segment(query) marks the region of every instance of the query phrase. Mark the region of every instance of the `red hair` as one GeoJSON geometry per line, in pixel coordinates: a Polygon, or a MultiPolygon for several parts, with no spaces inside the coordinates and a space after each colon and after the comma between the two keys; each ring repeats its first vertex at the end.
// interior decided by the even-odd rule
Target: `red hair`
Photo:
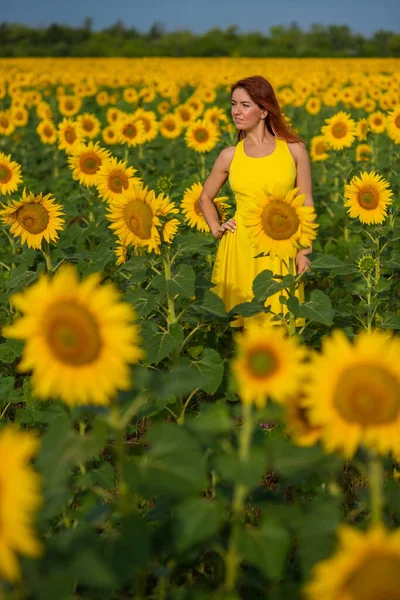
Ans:
{"type": "MultiPolygon", "coordinates": [[[[257,75],[246,78],[240,80],[231,86],[231,96],[236,88],[241,88],[245,90],[253,101],[262,109],[266,109],[268,113],[265,119],[265,124],[270,133],[275,136],[288,142],[299,142],[303,143],[302,139],[292,130],[283,117],[281,110],[272,85],[262,76],[257,75]]],[[[246,131],[239,130],[238,135],[238,142],[246,136],[246,131]]]]}

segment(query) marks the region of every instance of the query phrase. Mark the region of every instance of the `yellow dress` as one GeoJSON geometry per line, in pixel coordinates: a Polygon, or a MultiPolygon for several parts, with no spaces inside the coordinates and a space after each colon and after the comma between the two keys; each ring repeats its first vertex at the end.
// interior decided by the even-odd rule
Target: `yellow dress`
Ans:
{"type": "MultiPolygon", "coordinates": [[[[253,296],[252,286],[254,279],[258,274],[267,269],[272,271],[275,275],[287,275],[288,270],[285,264],[277,257],[273,259],[268,256],[254,258],[259,252],[252,245],[243,215],[246,203],[256,196],[260,196],[267,190],[271,193],[278,190],[285,194],[294,187],[296,178],[296,166],[287,144],[284,140],[276,138],[276,149],[268,156],[257,158],[247,156],[244,149],[244,139],[238,142],[230,168],[229,183],[235,196],[236,210],[234,217],[237,227],[234,233],[226,232],[220,240],[211,280],[216,286],[211,290],[223,300],[228,313],[235,305],[252,300],[253,296]]],[[[246,326],[255,321],[260,325],[268,325],[273,315],[266,313],[247,318],[239,317],[230,324],[234,327],[246,326]]],[[[279,302],[280,292],[266,299],[265,306],[270,306],[274,313],[287,313],[287,308],[279,302]]],[[[302,284],[296,294],[301,302],[305,301],[302,284]]]]}

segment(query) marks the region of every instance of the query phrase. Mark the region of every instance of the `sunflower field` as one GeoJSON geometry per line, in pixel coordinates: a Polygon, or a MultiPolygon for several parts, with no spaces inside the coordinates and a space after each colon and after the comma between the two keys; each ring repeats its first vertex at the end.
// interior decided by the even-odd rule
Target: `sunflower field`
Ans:
{"type": "MultiPolygon", "coordinates": [[[[395,59],[1,59],[0,64],[0,600],[203,600],[400,600],[400,178],[400,61],[395,59]],[[315,212],[305,217],[294,191],[287,201],[287,224],[263,228],[263,199],[258,198],[259,239],[289,264],[288,276],[264,271],[253,281],[253,297],[227,311],[210,278],[218,245],[198,207],[203,184],[221,150],[237,143],[230,113],[230,84],[256,73],[271,81],[286,119],[305,142],[311,159],[315,212]],[[292,264],[295,252],[312,241],[311,270],[297,276],[292,264]],[[254,324],[239,332],[230,325],[238,317],[251,318],[254,324]],[[280,293],[282,312],[272,312],[267,298],[280,293]],[[269,327],[257,327],[257,315],[270,314],[269,327]],[[305,286],[305,302],[298,301],[298,286],[305,286]]],[[[227,182],[214,202],[222,220],[234,216],[234,198],[227,182]]]]}

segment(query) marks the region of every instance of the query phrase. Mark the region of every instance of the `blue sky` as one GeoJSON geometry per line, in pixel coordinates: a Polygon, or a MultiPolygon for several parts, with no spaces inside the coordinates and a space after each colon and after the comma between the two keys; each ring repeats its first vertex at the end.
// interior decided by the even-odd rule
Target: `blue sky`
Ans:
{"type": "Polygon", "coordinates": [[[240,32],[257,30],[267,34],[270,27],[276,25],[288,25],[295,20],[303,30],[308,30],[313,22],[324,25],[335,24],[346,24],[355,32],[368,37],[377,30],[382,29],[400,32],[400,9],[398,0],[383,0],[372,2],[365,0],[70,0],[62,3],[55,0],[2,0],[0,21],[17,22],[33,26],[47,26],[51,23],[56,22],[76,26],[81,25],[85,17],[93,17],[93,29],[102,29],[121,19],[127,27],[133,27],[143,32],[147,31],[154,21],[160,21],[168,31],[187,29],[197,33],[202,33],[213,27],[225,28],[233,24],[237,25],[240,32]]]}

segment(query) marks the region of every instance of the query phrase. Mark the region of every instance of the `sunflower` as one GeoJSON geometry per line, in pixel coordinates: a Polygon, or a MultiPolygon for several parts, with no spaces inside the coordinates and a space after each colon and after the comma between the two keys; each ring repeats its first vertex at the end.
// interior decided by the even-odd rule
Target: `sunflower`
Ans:
{"type": "Polygon", "coordinates": [[[118,136],[117,129],[115,125],[109,125],[102,130],[102,137],[104,142],[110,145],[113,145],[118,143],[118,136]]]}
{"type": "Polygon", "coordinates": [[[385,114],[380,111],[375,111],[368,117],[368,121],[371,131],[376,134],[380,134],[384,132],[386,128],[386,118],[385,114]]]}
{"type": "Polygon", "coordinates": [[[100,147],[99,142],[94,143],[91,140],[87,145],[81,144],[74,154],[68,158],[69,166],[73,171],[72,175],[74,180],[78,180],[81,184],[89,187],[96,185],[96,177],[99,170],[104,161],[110,158],[110,151],[100,147]]]}
{"type": "MultiPolygon", "coordinates": [[[[111,204],[107,216],[111,223],[110,228],[113,229],[122,244],[145,248],[149,252],[153,251],[157,254],[160,254],[161,234],[167,225],[169,216],[178,212],[172,203],[161,194],[157,198],[154,191],[144,187],[132,187],[119,201],[111,204]]],[[[175,221],[166,231],[166,242],[170,241],[176,231],[175,221]]]]}
{"type": "Polygon", "coordinates": [[[346,199],[345,206],[349,209],[348,214],[353,218],[357,218],[363,223],[369,224],[382,223],[387,213],[387,206],[392,203],[391,198],[393,194],[389,187],[390,183],[374,172],[362,172],[359,177],[354,176],[350,182],[345,187],[345,191],[344,195],[346,199]]]}
{"type": "Polygon", "coordinates": [[[146,111],[142,108],[138,108],[133,115],[134,119],[141,122],[144,128],[144,139],[147,143],[157,137],[158,133],[158,124],[156,114],[152,111],[146,111]]]}
{"type": "Polygon", "coordinates": [[[59,142],[58,149],[64,149],[68,153],[72,153],[84,140],[81,128],[76,122],[70,119],[65,118],[58,126],[58,138],[59,142]]]}
{"type": "Polygon", "coordinates": [[[0,194],[3,195],[10,194],[16,191],[18,187],[22,180],[21,175],[21,166],[16,162],[11,160],[11,155],[5,155],[4,153],[0,153],[0,194]]]}
{"type": "Polygon", "coordinates": [[[319,98],[315,97],[309,97],[307,101],[305,107],[306,112],[313,116],[319,113],[321,109],[321,102],[319,98]]]}
{"type": "Polygon", "coordinates": [[[354,141],[355,133],[355,123],[348,113],[341,111],[329,118],[325,120],[326,125],[321,128],[322,133],[326,139],[327,143],[335,150],[341,150],[346,147],[350,147],[354,141]]]}
{"type": "Polygon", "coordinates": [[[191,107],[186,104],[178,106],[175,110],[175,114],[177,115],[181,122],[184,127],[188,126],[194,119],[194,111],[191,107]]]}
{"type": "Polygon", "coordinates": [[[117,122],[125,113],[119,109],[115,107],[110,107],[107,111],[106,117],[109,124],[112,125],[112,124],[117,122]]]}
{"type": "Polygon", "coordinates": [[[118,200],[128,189],[130,185],[130,182],[135,185],[140,183],[140,179],[133,177],[137,170],[132,167],[128,167],[126,161],[119,161],[114,157],[113,157],[103,162],[97,173],[95,184],[102,199],[109,202],[118,200]]]}
{"type": "MultiPolygon", "coordinates": [[[[201,183],[194,183],[191,187],[186,189],[184,193],[180,208],[186,223],[191,227],[203,232],[209,232],[210,229],[200,209],[199,200],[203,187],[201,183]]],[[[216,208],[220,222],[227,220],[227,212],[230,206],[224,202],[229,198],[225,196],[214,199],[214,204],[216,208]]]]}
{"type": "Polygon", "coordinates": [[[116,266],[119,266],[127,262],[127,248],[126,244],[121,243],[123,242],[117,241],[117,246],[114,252],[117,258],[116,262],[116,266]]]}
{"type": "Polygon", "coordinates": [[[15,125],[11,117],[11,113],[10,109],[5,111],[0,111],[0,135],[6,136],[10,136],[15,130],[15,125]]]}
{"type": "Polygon", "coordinates": [[[169,139],[174,139],[180,136],[182,129],[182,125],[178,117],[174,114],[167,114],[161,119],[160,126],[160,132],[163,137],[169,139]]]}
{"type": "Polygon", "coordinates": [[[11,116],[12,120],[17,127],[21,127],[27,125],[28,121],[28,116],[29,118],[28,112],[25,107],[19,107],[13,108],[12,106],[11,111],[11,116]]]}
{"type": "Polygon", "coordinates": [[[90,113],[83,113],[77,117],[76,121],[78,124],[84,136],[90,138],[88,139],[93,139],[97,136],[100,131],[100,127],[101,125],[99,119],[94,115],[90,113]]]}
{"type": "Polygon", "coordinates": [[[34,532],[33,527],[35,514],[42,504],[42,496],[40,486],[40,479],[32,467],[31,462],[33,456],[37,453],[39,445],[38,438],[31,433],[21,432],[10,426],[5,426],[0,432],[0,453],[2,457],[0,468],[0,486],[1,492],[0,515],[0,579],[14,581],[20,578],[20,569],[16,555],[16,553],[34,558],[40,556],[42,550],[34,532]]]}
{"type": "Polygon", "coordinates": [[[96,101],[98,105],[102,107],[107,105],[109,101],[109,96],[107,91],[103,90],[99,92],[98,92],[96,96],[96,101]]]}
{"type": "Polygon", "coordinates": [[[58,107],[61,114],[65,117],[70,117],[75,115],[79,112],[82,105],[82,100],[77,96],[68,95],[64,95],[59,98],[59,105],[58,107]]]}
{"type": "Polygon", "coordinates": [[[134,88],[130,87],[126,87],[123,92],[123,100],[129,104],[137,104],[138,102],[139,97],[137,92],[134,88]]]}
{"type": "Polygon", "coordinates": [[[294,443],[300,446],[312,446],[319,440],[321,429],[319,426],[314,426],[310,421],[308,415],[308,410],[304,403],[304,395],[301,391],[296,394],[292,394],[284,399],[284,421],[287,430],[294,443]]]}
{"type": "Polygon", "coordinates": [[[203,120],[198,120],[188,125],[185,136],[186,145],[191,148],[200,153],[210,152],[216,145],[219,139],[219,132],[217,127],[209,121],[203,120]]]}
{"type": "Polygon", "coordinates": [[[24,340],[25,344],[22,360],[17,369],[23,372],[32,371],[32,382],[34,394],[43,399],[60,398],[68,405],[87,404],[108,404],[119,389],[126,390],[131,388],[131,376],[128,364],[136,362],[144,355],[138,344],[138,330],[134,324],[135,314],[129,303],[121,302],[119,292],[112,284],[100,285],[101,276],[95,272],[80,283],[75,267],[69,265],[60,267],[52,279],[45,275],[23,292],[12,297],[13,303],[23,316],[3,330],[6,337],[24,340]]]}
{"type": "Polygon", "coordinates": [[[323,350],[321,354],[313,357],[310,372],[310,377],[305,404],[309,409],[310,421],[315,425],[321,427],[321,438],[328,452],[339,450],[348,458],[352,457],[361,443],[383,454],[391,452],[400,456],[400,373],[398,367],[398,358],[400,354],[400,340],[380,331],[363,332],[357,336],[353,346],[342,331],[336,331],[330,338],[323,341],[323,350]]]}
{"type": "Polygon", "coordinates": [[[28,247],[33,248],[40,248],[44,238],[47,242],[55,242],[58,238],[58,231],[62,230],[64,221],[60,216],[63,215],[62,206],[56,203],[49,193],[45,196],[42,194],[36,195],[32,192],[27,193],[24,189],[20,200],[11,202],[8,206],[3,204],[3,208],[0,212],[0,218],[5,226],[11,225],[10,232],[14,237],[20,236],[22,243],[27,243],[28,247]]]}
{"type": "Polygon", "coordinates": [[[46,102],[41,102],[36,108],[36,113],[39,118],[45,120],[51,120],[53,119],[53,115],[50,104],[46,102]]]}
{"type": "Polygon", "coordinates": [[[278,401],[283,401],[289,394],[297,394],[304,369],[303,361],[306,355],[305,347],[299,345],[295,336],[286,337],[283,328],[271,326],[260,330],[257,326],[251,326],[235,336],[237,353],[231,365],[232,371],[238,384],[240,398],[244,404],[255,404],[260,408],[264,406],[269,396],[278,401]]]}
{"type": "Polygon", "coordinates": [[[195,96],[191,96],[186,102],[186,105],[190,107],[193,111],[194,118],[195,118],[199,117],[204,110],[204,105],[203,101],[199,98],[195,96]]]}
{"type": "Polygon", "coordinates": [[[358,531],[354,528],[342,525],[338,531],[339,547],[333,556],[316,564],[313,569],[311,581],[305,587],[305,600],[400,600],[400,531],[387,531],[382,525],[378,525],[366,532],[358,531]]]}
{"type": "Polygon", "coordinates": [[[54,124],[49,120],[43,120],[37,125],[36,131],[39,135],[42,143],[47,144],[55,144],[58,138],[57,130],[54,124]]]}
{"type": "Polygon", "coordinates": [[[164,100],[165,101],[161,101],[157,106],[157,111],[160,113],[158,114],[164,115],[170,110],[170,106],[171,106],[169,102],[164,100]]]}
{"type": "Polygon", "coordinates": [[[400,144],[400,104],[392,111],[387,115],[387,134],[396,144],[400,144]]]}
{"type": "Polygon", "coordinates": [[[359,144],[356,148],[356,160],[357,162],[364,161],[368,161],[370,157],[372,154],[372,149],[370,145],[366,144],[359,144]]]}
{"type": "Polygon", "coordinates": [[[328,147],[325,136],[320,135],[318,136],[314,136],[311,141],[311,158],[313,162],[320,161],[325,161],[329,156],[328,152],[327,154],[328,147]]]}
{"type": "Polygon", "coordinates": [[[204,120],[206,120],[211,121],[214,125],[218,127],[220,123],[220,122],[227,123],[228,120],[224,110],[216,106],[207,109],[204,114],[204,120]]]}
{"type": "Polygon", "coordinates": [[[154,101],[156,97],[156,92],[154,88],[152,87],[143,87],[140,91],[138,96],[142,99],[143,103],[150,103],[154,101]]]}
{"type": "Polygon", "coordinates": [[[118,134],[118,139],[120,143],[124,143],[130,147],[134,147],[145,142],[146,137],[145,134],[145,130],[142,121],[137,120],[131,115],[127,115],[118,120],[116,125],[116,129],[118,134]]]}
{"type": "Polygon", "coordinates": [[[297,195],[299,188],[294,188],[285,195],[266,193],[265,198],[255,199],[253,203],[248,205],[246,219],[252,242],[259,252],[283,259],[294,258],[299,248],[310,246],[312,240],[316,238],[316,230],[318,226],[314,222],[316,217],[313,206],[303,206],[305,194],[297,195]]]}
{"type": "Polygon", "coordinates": [[[356,124],[356,136],[360,141],[364,141],[367,139],[367,135],[370,128],[369,125],[368,120],[365,118],[361,118],[356,124]]]}

